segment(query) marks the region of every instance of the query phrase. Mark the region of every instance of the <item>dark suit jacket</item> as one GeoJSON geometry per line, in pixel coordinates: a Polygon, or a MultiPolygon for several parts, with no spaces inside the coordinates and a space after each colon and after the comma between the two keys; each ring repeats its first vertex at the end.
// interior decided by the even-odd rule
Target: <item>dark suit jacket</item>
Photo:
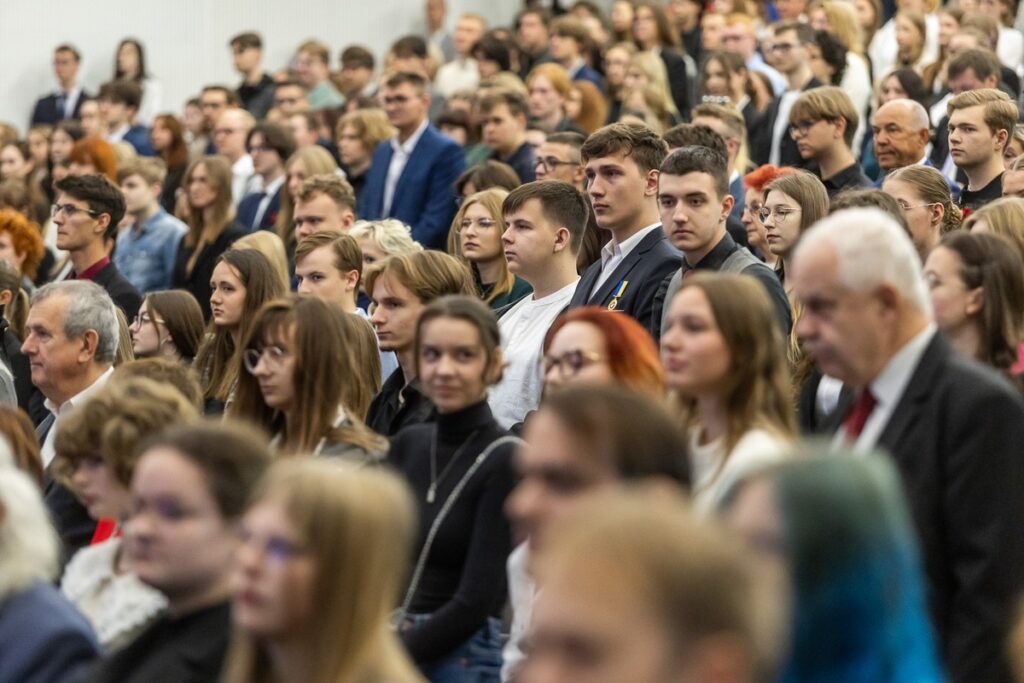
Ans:
{"type": "Polygon", "coordinates": [[[358,211],[360,218],[371,220],[389,217],[396,218],[412,226],[412,237],[425,247],[444,249],[451,222],[457,209],[454,199],[454,182],[466,167],[462,148],[429,124],[411,154],[397,182],[391,207],[386,217],[384,211],[384,196],[386,179],[393,152],[390,139],[380,143],[374,153],[371,167],[367,174],[367,180],[359,199],[358,211]]]}
{"type": "MultiPolygon", "coordinates": [[[[1024,581],[1024,538],[1019,525],[1024,512],[1024,461],[1020,454],[1024,438],[1024,403],[1018,391],[995,372],[959,354],[938,334],[931,340],[893,414],[881,434],[877,446],[891,454],[900,472],[917,531],[927,577],[930,612],[951,682],[1011,682],[1005,656],[1006,637],[1024,581]]],[[[846,411],[836,410],[837,422],[846,411]]]]}
{"type": "MultiPolygon", "coordinates": [[[[769,163],[772,143],[772,138],[779,112],[781,96],[773,99],[754,127],[753,134],[750,140],[751,158],[756,164],[761,165],[769,163]]],[[[804,161],[800,155],[797,145],[788,132],[784,130],[780,143],[780,166],[791,166],[801,168],[806,168],[809,162],[804,161]]],[[[803,92],[822,85],[817,79],[812,78],[802,90],[803,92]]]]}
{"type": "MultiPolygon", "coordinates": [[[[65,565],[78,550],[90,544],[96,528],[96,521],[90,515],[74,494],[51,476],[47,469],[43,492],[44,502],[50,513],[53,523],[61,542],[61,566],[65,565]]],[[[36,429],[36,435],[40,446],[44,443],[55,422],[55,417],[51,412],[36,429]]]]}
{"type": "Polygon", "coordinates": [[[588,65],[584,64],[576,73],[571,75],[572,81],[581,81],[583,80],[591,82],[594,86],[598,88],[599,92],[604,92],[604,80],[600,73],[588,65]]]}
{"type": "MultiPolygon", "coordinates": [[[[52,93],[37,100],[34,109],[31,120],[31,125],[54,125],[65,118],[62,112],[58,111],[57,106],[57,95],[52,93]]],[[[77,101],[71,118],[76,120],[80,118],[80,109],[83,102],[93,99],[93,96],[83,89],[77,101]]]]}
{"type": "Polygon", "coordinates": [[[236,215],[236,222],[247,234],[259,230],[273,230],[280,210],[280,187],[272,197],[259,223],[255,223],[256,216],[261,202],[266,194],[262,192],[254,192],[247,195],[239,202],[236,215]]]}
{"type": "Polygon", "coordinates": [[[142,302],[142,297],[136,288],[125,278],[121,274],[112,261],[94,276],[93,281],[105,289],[115,303],[124,313],[129,322],[137,314],[142,302]]]}
{"type": "Polygon", "coordinates": [[[687,73],[686,63],[682,55],[668,48],[662,48],[659,54],[665,66],[668,79],[670,92],[677,109],[684,120],[689,120],[692,105],[690,93],[689,77],[687,73]]]}
{"type": "Polygon", "coordinates": [[[654,317],[654,299],[662,280],[678,266],[682,256],[667,240],[660,226],[645,237],[621,262],[599,288],[593,290],[601,271],[601,260],[596,261],[583,274],[568,307],[572,309],[587,305],[594,305],[607,308],[613,300],[613,294],[623,280],[629,282],[616,304],[615,310],[624,312],[639,321],[656,339],[661,320],[654,317]]]}
{"type": "Polygon", "coordinates": [[[99,653],[100,648],[90,624],[52,584],[39,582],[16,592],[0,603],[0,683],[63,683],[74,679],[99,653]]]}
{"type": "Polygon", "coordinates": [[[140,156],[155,156],[155,152],[152,148],[149,137],[149,129],[141,125],[133,125],[123,137],[122,141],[129,143],[140,156]]]}

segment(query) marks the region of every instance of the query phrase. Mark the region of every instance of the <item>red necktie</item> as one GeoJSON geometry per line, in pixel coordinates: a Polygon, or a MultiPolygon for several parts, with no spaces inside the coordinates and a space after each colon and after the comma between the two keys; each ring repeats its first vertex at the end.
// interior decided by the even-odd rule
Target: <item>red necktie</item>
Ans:
{"type": "Polygon", "coordinates": [[[843,423],[843,427],[849,440],[854,441],[858,438],[877,403],[877,401],[869,389],[863,389],[843,423]]]}

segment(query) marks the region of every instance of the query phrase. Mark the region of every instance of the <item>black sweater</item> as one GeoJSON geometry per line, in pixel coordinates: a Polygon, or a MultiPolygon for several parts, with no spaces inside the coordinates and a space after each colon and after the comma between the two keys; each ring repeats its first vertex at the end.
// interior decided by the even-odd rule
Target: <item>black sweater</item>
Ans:
{"type": "MultiPolygon", "coordinates": [[[[400,634],[407,648],[417,664],[428,664],[444,657],[466,641],[486,623],[487,617],[500,617],[507,595],[505,563],[511,548],[510,528],[503,511],[504,501],[515,485],[512,460],[516,445],[509,443],[496,448],[470,479],[446,517],[435,538],[419,583],[409,608],[409,614],[433,614],[427,622],[400,634]]],[[[415,495],[420,517],[420,527],[415,560],[437,515],[457,484],[483,450],[497,439],[508,434],[494,419],[485,400],[461,411],[439,415],[436,425],[415,425],[402,430],[392,441],[388,461],[407,478],[415,495]],[[439,476],[462,445],[466,444],[452,468],[438,483],[435,503],[427,504],[426,497],[431,481],[430,446],[437,429],[436,470],[439,476]]]]}

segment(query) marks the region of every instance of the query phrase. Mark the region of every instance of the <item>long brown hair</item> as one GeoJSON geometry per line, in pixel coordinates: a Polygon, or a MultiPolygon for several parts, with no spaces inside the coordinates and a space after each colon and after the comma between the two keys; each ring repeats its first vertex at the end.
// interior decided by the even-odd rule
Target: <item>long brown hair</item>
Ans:
{"type": "Polygon", "coordinates": [[[180,357],[188,362],[195,358],[203,336],[203,317],[201,308],[193,295],[185,290],[169,290],[148,293],[142,304],[150,316],[162,321],[180,357]]]}
{"type": "MultiPolygon", "coordinates": [[[[728,430],[725,438],[726,450],[731,451],[746,432],[755,428],[763,428],[783,436],[793,436],[796,431],[794,407],[791,398],[789,372],[781,333],[773,306],[763,286],[755,280],[746,276],[720,273],[699,273],[684,280],[680,292],[689,287],[698,287],[708,300],[716,324],[729,350],[730,364],[722,392],[723,402],[728,415],[728,430]]],[[[677,396],[691,427],[696,425],[696,398],[677,396]]]]}
{"type": "Polygon", "coordinates": [[[159,123],[165,126],[171,134],[170,144],[158,154],[165,162],[168,169],[172,169],[184,166],[188,163],[189,157],[188,147],[184,138],[184,129],[182,123],[174,116],[170,114],[162,114],[155,117],[153,125],[159,123]]]}
{"type": "MultiPolygon", "coordinates": [[[[194,366],[199,374],[204,398],[226,401],[232,391],[238,377],[241,364],[240,354],[230,330],[216,325],[211,318],[204,340],[197,353],[194,366]]],[[[219,258],[218,263],[226,263],[234,269],[246,290],[238,337],[241,341],[246,339],[257,312],[264,303],[285,294],[275,271],[265,256],[255,249],[228,250],[219,258]]]]}
{"type": "Polygon", "coordinates": [[[212,216],[208,225],[204,217],[205,210],[196,208],[189,201],[184,219],[189,228],[185,241],[186,245],[194,247],[197,255],[201,250],[201,245],[214,241],[231,221],[234,217],[234,208],[232,194],[232,181],[233,177],[231,167],[224,157],[212,155],[199,158],[190,164],[183,178],[182,186],[187,189],[197,168],[201,166],[205,168],[209,182],[216,195],[213,204],[212,216]]]}
{"type": "Polygon", "coordinates": [[[11,301],[4,308],[3,314],[11,329],[20,341],[25,339],[25,325],[30,306],[29,297],[21,285],[22,278],[15,267],[6,261],[0,261],[0,291],[10,291],[12,295],[11,301]]]}
{"type": "Polygon", "coordinates": [[[281,452],[308,453],[316,448],[321,439],[350,443],[371,452],[386,449],[386,441],[365,426],[363,418],[380,379],[379,357],[375,348],[365,357],[357,357],[357,350],[370,350],[354,336],[346,314],[335,304],[316,297],[291,296],[268,302],[259,310],[242,342],[242,349],[259,349],[273,344],[286,348],[293,354],[295,362],[292,380],[294,400],[290,415],[294,418],[289,422],[285,415],[267,405],[255,377],[248,373],[239,373],[236,397],[229,414],[261,424],[282,435],[281,452]],[[334,427],[339,406],[345,411],[350,424],[334,427]],[[375,374],[368,370],[376,358],[375,374]]]}

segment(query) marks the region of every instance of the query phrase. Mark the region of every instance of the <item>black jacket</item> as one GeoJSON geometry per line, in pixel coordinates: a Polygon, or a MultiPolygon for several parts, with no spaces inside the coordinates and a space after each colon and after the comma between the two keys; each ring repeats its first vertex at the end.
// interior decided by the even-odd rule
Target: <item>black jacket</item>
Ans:
{"type": "MultiPolygon", "coordinates": [[[[54,125],[65,118],[62,112],[58,111],[56,94],[52,93],[41,98],[36,102],[31,119],[31,126],[42,125],[54,125]]],[[[76,120],[80,119],[80,108],[84,102],[93,99],[93,96],[83,89],[80,94],[71,117],[70,118],[76,120]]]]}
{"type": "MultiPolygon", "coordinates": [[[[766,110],[757,121],[753,128],[753,134],[750,140],[751,158],[757,165],[768,164],[770,159],[773,135],[779,113],[782,95],[773,99],[766,110]]],[[[780,166],[789,166],[804,168],[808,165],[801,157],[796,143],[789,134],[787,121],[787,130],[783,131],[780,142],[780,166]]],[[[813,78],[802,88],[803,92],[823,85],[817,79],[813,78]]]]}
{"type": "Polygon", "coordinates": [[[120,273],[112,261],[96,274],[91,280],[105,289],[117,307],[121,309],[129,322],[137,315],[142,302],[142,297],[136,288],[120,273]]]}
{"type": "MultiPolygon", "coordinates": [[[[90,544],[96,528],[96,523],[75,495],[55,479],[47,469],[43,490],[44,502],[49,511],[56,531],[61,542],[61,566],[65,565],[78,550],[90,544]]],[[[44,443],[55,422],[55,417],[52,413],[36,428],[36,435],[40,446],[44,443]]]]}
{"type": "Polygon", "coordinates": [[[218,259],[231,245],[236,240],[245,234],[240,227],[232,223],[224,229],[220,236],[212,243],[206,245],[199,255],[191,272],[187,274],[187,265],[195,247],[186,246],[187,235],[183,236],[179,247],[172,278],[174,288],[185,289],[194,295],[203,311],[204,319],[209,320],[211,314],[210,305],[211,288],[210,281],[218,259]]]}

